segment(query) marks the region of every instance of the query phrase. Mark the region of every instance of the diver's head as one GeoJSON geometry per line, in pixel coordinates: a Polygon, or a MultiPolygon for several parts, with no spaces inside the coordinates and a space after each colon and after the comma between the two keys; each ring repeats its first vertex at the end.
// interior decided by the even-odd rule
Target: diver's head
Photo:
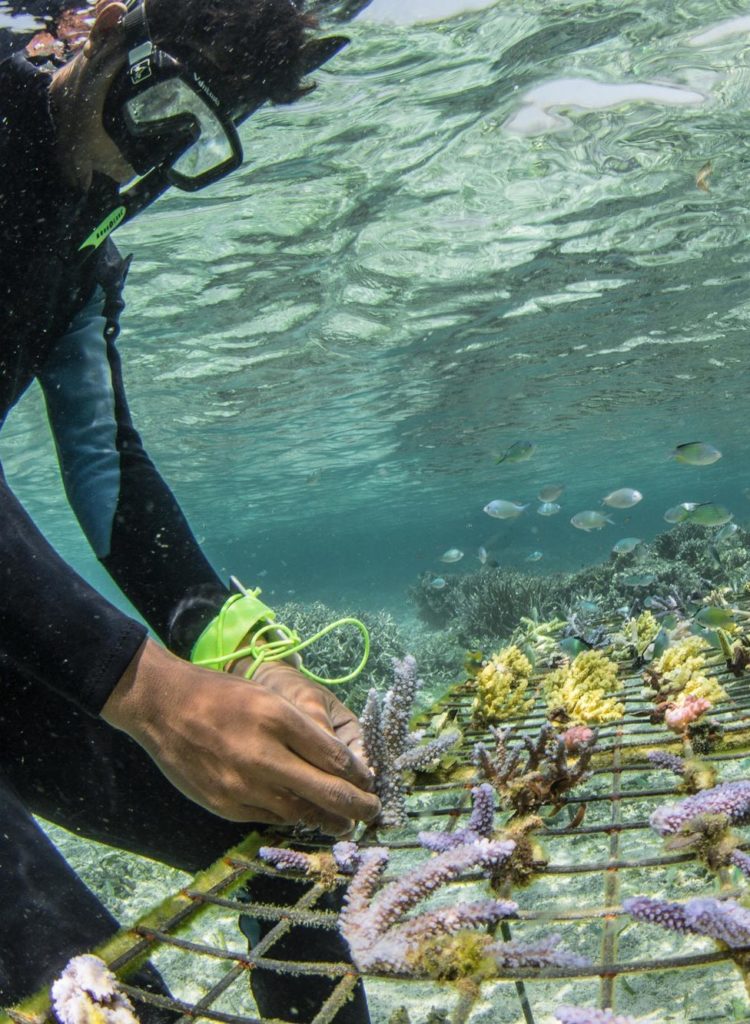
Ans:
{"type": "Polygon", "coordinates": [[[189,191],[202,188],[233,170],[243,159],[236,126],[266,101],[289,104],[312,89],[304,77],[331,57],[347,41],[343,38],[317,39],[310,36],[315,21],[302,11],[302,0],[103,0],[98,0],[90,36],[81,53],[55,74],[58,97],[77,97],[78,116],[68,123],[77,124],[79,139],[93,155],[92,167],[122,183],[157,168],[163,169],[169,182],[189,191]]]}

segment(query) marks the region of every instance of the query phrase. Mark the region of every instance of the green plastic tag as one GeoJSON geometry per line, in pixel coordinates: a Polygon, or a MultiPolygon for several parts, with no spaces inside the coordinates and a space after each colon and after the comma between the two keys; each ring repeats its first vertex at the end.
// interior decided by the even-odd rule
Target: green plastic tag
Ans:
{"type": "Polygon", "coordinates": [[[98,248],[105,240],[122,222],[126,215],[126,207],[121,205],[113,210],[92,232],[79,248],[79,252],[87,247],[98,248]]]}

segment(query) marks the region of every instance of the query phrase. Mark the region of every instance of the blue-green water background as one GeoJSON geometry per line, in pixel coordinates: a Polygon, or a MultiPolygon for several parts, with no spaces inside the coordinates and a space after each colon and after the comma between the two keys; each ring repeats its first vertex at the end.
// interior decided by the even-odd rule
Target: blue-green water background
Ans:
{"type": "MultiPolygon", "coordinates": [[[[664,528],[663,511],[678,502],[720,500],[744,523],[750,514],[747,454],[750,182],[750,21],[708,30],[745,15],[748,7],[733,2],[503,2],[424,22],[460,8],[458,0],[379,1],[347,27],[353,44],[317,77],[319,90],[292,108],[264,109],[242,128],[248,162],[229,180],[197,196],[171,194],[116,236],[122,250],[135,253],[121,347],[134,419],[218,570],[263,586],[267,599],[323,600],[335,605],[405,610],[405,591],[421,571],[473,571],[480,543],[502,565],[525,566],[530,550],[544,552],[530,572],[548,572],[602,561],[620,536],[651,537],[664,528]],[[623,485],[640,489],[646,498],[599,534],[574,531],[568,518],[623,485]],[[540,485],[565,482],[561,515],[545,520],[531,509],[510,524],[491,520],[481,509],[495,497],[532,501],[540,485]],[[685,467],[667,458],[675,444],[698,439],[718,445],[724,458],[708,468],[685,467]],[[525,464],[496,466],[496,456],[519,438],[534,440],[538,451],[525,464]],[[645,85],[641,100],[622,90],[594,110],[598,85],[645,85]],[[547,84],[552,110],[534,113],[529,90],[547,84]],[[466,551],[463,561],[445,568],[438,556],[452,546],[466,551]],[[696,188],[696,174],[712,161],[709,192],[696,188]]],[[[97,566],[64,502],[39,394],[31,392],[0,435],[0,451],[13,486],[58,549],[113,598],[117,592],[97,566]]]]}

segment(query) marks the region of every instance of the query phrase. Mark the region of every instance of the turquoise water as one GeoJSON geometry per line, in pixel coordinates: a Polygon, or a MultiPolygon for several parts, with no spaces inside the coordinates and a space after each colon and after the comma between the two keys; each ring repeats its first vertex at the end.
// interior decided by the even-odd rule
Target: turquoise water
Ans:
{"type": "MultiPolygon", "coordinates": [[[[122,250],[135,253],[121,345],[133,414],[153,457],[173,487],[217,568],[263,586],[266,596],[403,610],[406,589],[423,570],[455,574],[475,568],[480,543],[501,565],[522,566],[532,549],[544,554],[528,571],[547,572],[600,562],[620,536],[652,537],[665,528],[663,510],[681,501],[722,501],[742,524],[750,517],[747,429],[747,374],[750,87],[748,8],[739,3],[505,2],[426,0],[422,5],[379,0],[347,27],[353,44],[317,77],[320,89],[294,107],[263,110],[243,127],[247,163],[234,177],[198,196],[170,195],[116,236],[122,250]],[[643,491],[644,500],[599,533],[583,534],[570,526],[569,517],[625,485],[643,491]],[[708,440],[724,453],[712,467],[687,467],[667,458],[675,443],[708,440]],[[559,481],[567,484],[560,515],[545,520],[534,512],[538,487],[559,481]],[[481,509],[496,497],[534,503],[512,523],[490,519],[481,509]],[[497,454],[525,438],[538,446],[529,462],[496,465],[497,454]],[[438,560],[450,546],[467,552],[453,567],[438,560]],[[697,188],[696,176],[711,161],[708,192],[697,188]]],[[[0,436],[0,452],[19,495],[62,553],[113,596],[66,508],[38,395],[30,393],[0,436]]]]}

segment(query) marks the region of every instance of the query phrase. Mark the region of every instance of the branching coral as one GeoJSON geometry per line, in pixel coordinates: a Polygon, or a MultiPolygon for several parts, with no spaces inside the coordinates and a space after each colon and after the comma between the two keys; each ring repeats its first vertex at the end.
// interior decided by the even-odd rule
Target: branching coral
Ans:
{"type": "Polygon", "coordinates": [[[701,637],[692,635],[684,638],[667,649],[662,656],[644,670],[643,677],[647,685],[655,691],[655,702],[674,701],[680,703],[685,697],[704,698],[712,704],[728,699],[726,692],[717,680],[707,674],[708,669],[704,653],[710,649],[708,643],[701,637]]]}
{"type": "Polygon", "coordinates": [[[52,1005],[61,1024],[139,1024],[132,1005],[126,994],[120,991],[116,977],[101,959],[88,953],[71,959],[51,988],[52,1005]]]}
{"type": "Polygon", "coordinates": [[[593,730],[588,739],[579,744],[577,758],[570,764],[565,743],[549,723],[542,727],[536,741],[524,736],[520,744],[512,747],[507,744],[513,729],[501,730],[490,728],[497,744],[491,753],[483,743],[475,744],[473,760],[499,795],[502,806],[527,815],[547,803],[557,807],[562,805],[564,794],[588,776],[588,768],[598,734],[593,730]]]}
{"type": "Polygon", "coordinates": [[[516,913],[517,905],[511,901],[488,899],[467,903],[453,904],[412,917],[406,917],[423,899],[467,871],[478,868],[486,872],[498,870],[514,850],[512,841],[497,842],[481,839],[454,847],[422,863],[388,885],[376,896],[376,891],[388,861],[388,850],[378,847],[361,850],[359,867],[347,891],[344,908],[340,916],[340,928],[350,947],[353,959],[360,970],[409,975],[425,973],[420,959],[424,945],[438,937],[450,936],[465,929],[483,928],[516,913]]]}
{"type": "Polygon", "coordinates": [[[579,653],[571,663],[550,673],[544,683],[544,694],[551,709],[563,707],[570,719],[580,724],[601,723],[620,719],[624,713],[624,705],[613,696],[622,686],[618,676],[617,665],[599,651],[592,650],[579,653]]]}
{"type": "Polygon", "coordinates": [[[402,774],[405,770],[424,771],[434,767],[446,751],[461,738],[457,731],[447,733],[422,745],[416,745],[422,736],[410,732],[409,725],[416,696],[421,683],[417,675],[416,660],[408,654],[403,660],[393,659],[393,684],[382,699],[375,689],[370,691],[361,719],[366,758],[375,775],[376,791],[381,801],[382,809],[379,823],[385,826],[403,825],[406,820],[406,795],[402,774]]]}
{"type": "Polygon", "coordinates": [[[747,824],[750,820],[750,780],[739,780],[734,782],[724,783],[691,796],[678,803],[664,805],[653,812],[650,817],[650,824],[658,833],[664,836],[676,833],[685,825],[700,815],[725,815],[729,824],[747,824]]]}
{"type": "Polygon", "coordinates": [[[472,708],[474,718],[478,723],[493,722],[516,716],[520,717],[533,707],[533,698],[525,698],[532,669],[531,663],[516,646],[510,646],[495,653],[476,676],[477,693],[472,708]]]}
{"type": "Polygon", "coordinates": [[[683,779],[683,789],[689,793],[694,793],[714,787],[716,783],[716,771],[713,766],[696,758],[686,760],[670,752],[651,750],[647,755],[650,762],[656,767],[671,771],[683,779]]]}
{"type": "Polygon", "coordinates": [[[659,925],[670,930],[708,936],[733,948],[750,945],[750,910],[731,899],[721,900],[708,897],[692,899],[683,904],[645,897],[634,897],[623,902],[623,910],[636,920],[659,925]]]}
{"type": "Polygon", "coordinates": [[[433,832],[423,831],[418,834],[418,839],[422,846],[434,852],[442,852],[467,842],[473,842],[481,838],[491,838],[494,824],[494,790],[489,784],[485,783],[472,789],[472,797],[473,801],[472,812],[466,827],[450,832],[433,832]]]}
{"type": "Polygon", "coordinates": [[[613,643],[610,653],[612,658],[617,661],[629,661],[635,658],[643,658],[650,646],[659,634],[661,626],[650,610],[646,609],[637,618],[633,617],[625,622],[621,633],[615,634],[612,638],[613,643]]]}

